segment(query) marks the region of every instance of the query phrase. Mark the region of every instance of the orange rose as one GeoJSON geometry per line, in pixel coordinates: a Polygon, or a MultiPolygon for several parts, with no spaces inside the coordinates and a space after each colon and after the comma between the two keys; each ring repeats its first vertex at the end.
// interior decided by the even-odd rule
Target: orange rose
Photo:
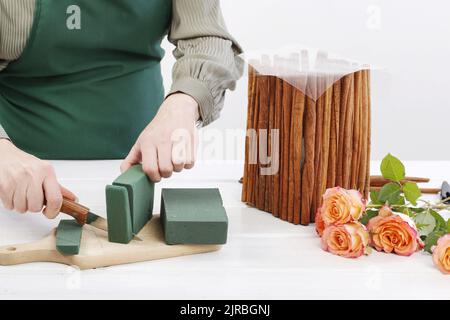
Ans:
{"type": "Polygon", "coordinates": [[[380,210],[380,214],[369,221],[368,228],[371,238],[371,245],[375,247],[376,250],[391,253],[393,252],[399,255],[405,256],[409,256],[423,248],[423,244],[419,237],[418,231],[414,222],[409,216],[398,213],[393,213],[389,207],[385,206],[380,210]]]}
{"type": "Polygon", "coordinates": [[[318,210],[316,216],[319,216],[319,222],[322,220],[325,226],[334,225],[342,225],[351,222],[358,221],[361,217],[365,210],[365,202],[360,192],[353,190],[346,190],[337,186],[336,188],[328,189],[323,196],[323,204],[318,210]]]}
{"type": "Polygon", "coordinates": [[[450,274],[450,234],[447,234],[439,239],[436,246],[433,249],[433,259],[434,263],[442,273],[446,274],[450,274]]]}
{"type": "Polygon", "coordinates": [[[369,235],[365,226],[357,222],[341,225],[330,225],[324,229],[322,239],[322,249],[333,254],[349,258],[356,258],[368,253],[369,235]]]}

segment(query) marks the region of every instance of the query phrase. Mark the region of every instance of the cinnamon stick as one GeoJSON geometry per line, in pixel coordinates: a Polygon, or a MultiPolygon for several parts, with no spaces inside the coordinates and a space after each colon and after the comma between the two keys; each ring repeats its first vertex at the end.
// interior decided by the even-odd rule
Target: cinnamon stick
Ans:
{"type": "Polygon", "coordinates": [[[337,160],[338,156],[339,142],[340,118],[340,105],[341,83],[342,82],[338,81],[333,85],[333,98],[331,102],[331,117],[330,140],[329,162],[328,169],[328,173],[327,188],[332,188],[336,186],[338,171],[337,160]]]}
{"type": "MultiPolygon", "coordinates": [[[[333,87],[329,87],[331,88],[327,89],[320,100],[322,100],[321,105],[323,109],[323,135],[321,156],[319,173],[320,181],[319,179],[318,198],[317,207],[321,206],[322,199],[322,195],[325,193],[327,185],[327,175],[328,171],[329,151],[330,141],[331,119],[331,112],[332,114],[331,106],[333,94],[333,87]]],[[[321,80],[325,82],[325,79],[321,80]]]]}
{"type": "MultiPolygon", "coordinates": [[[[269,110],[270,108],[268,127],[268,155],[271,156],[272,154],[272,150],[275,150],[275,146],[272,145],[272,131],[275,125],[275,111],[276,103],[275,99],[276,93],[275,95],[276,85],[276,78],[272,76],[269,79],[269,110]]],[[[266,200],[265,207],[265,211],[272,213],[273,211],[273,203],[274,181],[274,176],[272,174],[266,177],[266,185],[267,183],[266,189],[265,202],[266,200]]],[[[274,164],[272,163],[277,160],[272,158],[269,166],[274,164]]]]}
{"type": "Polygon", "coordinates": [[[306,100],[303,135],[304,139],[305,156],[302,170],[301,197],[301,225],[308,225],[313,218],[314,220],[314,215],[311,211],[312,208],[313,192],[315,185],[314,181],[315,173],[315,150],[316,128],[316,103],[311,98],[307,97],[306,100]]]}
{"type": "MultiPolygon", "coordinates": [[[[323,99],[319,98],[316,103],[316,128],[315,151],[314,168],[315,176],[315,180],[313,193],[313,197],[311,209],[311,221],[314,221],[316,211],[322,195],[319,190],[320,188],[320,176],[321,170],[320,165],[322,157],[322,153],[323,133],[324,114],[323,99]]],[[[316,76],[316,84],[319,81],[318,76],[316,76]]]]}
{"type": "Polygon", "coordinates": [[[366,187],[365,192],[364,194],[366,199],[367,199],[369,195],[369,191],[370,187],[369,188],[370,180],[370,171],[371,149],[371,91],[370,74],[370,70],[367,70],[366,75],[365,73],[366,78],[367,90],[366,88],[367,94],[367,103],[366,101],[367,113],[368,120],[367,129],[367,141],[366,145],[367,149],[367,158],[366,179],[366,187]]]}
{"type": "MultiPolygon", "coordinates": [[[[250,173],[250,157],[249,153],[251,152],[250,147],[251,141],[251,137],[247,135],[246,137],[245,154],[245,161],[243,181],[242,192],[242,202],[249,202],[250,194],[252,191],[253,186],[252,185],[253,178],[250,173]]],[[[248,96],[247,119],[247,134],[252,128],[253,120],[255,108],[254,103],[256,92],[256,82],[255,71],[253,67],[249,65],[248,70],[248,96]]]]}
{"type": "Polygon", "coordinates": [[[362,117],[362,139],[361,143],[362,143],[360,164],[359,171],[358,175],[360,180],[358,185],[361,192],[364,196],[367,192],[366,187],[367,169],[369,165],[367,155],[368,125],[369,116],[368,113],[368,93],[367,75],[367,71],[363,69],[362,74],[362,105],[361,109],[362,117]]]}
{"type": "MultiPolygon", "coordinates": [[[[381,176],[370,176],[370,186],[382,186],[390,182],[390,181],[386,179],[381,176]]],[[[430,179],[428,178],[414,177],[410,177],[406,176],[404,180],[401,181],[401,183],[411,182],[420,183],[426,183],[430,182],[430,179]]]]}
{"type": "Polygon", "coordinates": [[[281,195],[280,199],[281,205],[281,216],[282,220],[288,220],[289,202],[288,204],[289,192],[289,159],[290,139],[291,117],[292,95],[292,87],[288,82],[283,81],[282,122],[282,129],[281,140],[283,141],[282,152],[282,161],[283,165],[281,175],[281,195]]]}
{"type": "Polygon", "coordinates": [[[291,130],[291,143],[290,176],[290,180],[293,184],[293,187],[290,183],[290,190],[289,194],[293,196],[293,207],[288,216],[291,223],[298,224],[301,222],[301,163],[302,159],[303,123],[303,118],[305,107],[305,97],[304,93],[297,89],[294,89],[294,94],[292,107],[291,130]],[[293,191],[291,193],[291,186],[293,191]]]}
{"type": "Polygon", "coordinates": [[[365,117],[364,102],[364,95],[365,97],[364,90],[365,84],[364,73],[365,72],[361,71],[361,90],[359,94],[360,95],[359,102],[359,143],[358,150],[356,167],[356,171],[355,188],[360,190],[361,194],[364,190],[364,186],[362,184],[362,180],[366,179],[360,175],[361,168],[362,164],[362,159],[364,156],[365,151],[362,150],[366,148],[365,145],[366,145],[365,128],[365,122],[364,115],[365,117]]]}
{"type": "MultiPolygon", "coordinates": [[[[420,188],[421,193],[426,194],[436,194],[441,192],[441,189],[439,188],[420,188]]],[[[380,191],[381,189],[381,187],[370,187],[370,191],[380,191]]]]}
{"type": "Polygon", "coordinates": [[[353,140],[353,133],[354,111],[354,75],[350,74],[344,78],[343,87],[343,93],[342,97],[346,112],[345,117],[345,124],[343,140],[343,145],[342,174],[342,187],[350,190],[351,182],[351,168],[352,162],[353,140]]]}
{"type": "Polygon", "coordinates": [[[351,180],[350,189],[357,189],[358,178],[359,172],[359,159],[361,140],[361,121],[360,114],[361,116],[362,96],[362,75],[361,71],[359,71],[354,73],[354,110],[353,133],[352,158],[351,161],[351,180]]]}
{"type": "Polygon", "coordinates": [[[249,184],[251,184],[251,188],[249,191],[249,204],[256,207],[256,202],[258,185],[257,180],[258,182],[258,139],[257,132],[258,128],[259,110],[259,104],[260,106],[259,97],[259,86],[258,84],[260,75],[255,71],[255,90],[253,104],[254,108],[254,112],[252,121],[253,137],[253,143],[252,147],[250,151],[253,153],[250,157],[252,161],[250,165],[249,172],[250,177],[249,184]]]}
{"type": "Polygon", "coordinates": [[[344,181],[343,177],[344,167],[344,160],[345,132],[346,124],[347,106],[346,99],[347,99],[346,95],[348,95],[349,81],[348,76],[339,80],[340,87],[341,91],[339,95],[340,100],[339,107],[340,105],[339,112],[339,135],[338,139],[339,143],[337,153],[337,162],[336,185],[339,186],[344,187],[344,181]]]}
{"type": "Polygon", "coordinates": [[[278,141],[279,145],[279,154],[278,156],[279,168],[278,172],[274,175],[273,180],[273,209],[272,213],[277,218],[280,214],[280,206],[281,202],[280,191],[280,176],[283,164],[284,165],[282,156],[283,148],[283,137],[281,136],[282,122],[283,98],[283,81],[279,78],[275,78],[275,101],[274,128],[279,130],[280,141],[278,141]]]}
{"type": "Polygon", "coordinates": [[[269,89],[268,82],[269,84],[268,76],[260,76],[258,81],[259,101],[260,105],[259,106],[258,129],[258,172],[257,171],[258,179],[258,192],[256,200],[256,207],[261,210],[265,210],[266,180],[266,176],[261,174],[261,170],[264,165],[261,157],[267,157],[267,144],[265,144],[260,140],[262,135],[264,135],[264,130],[267,130],[268,125],[269,111],[269,89]]]}

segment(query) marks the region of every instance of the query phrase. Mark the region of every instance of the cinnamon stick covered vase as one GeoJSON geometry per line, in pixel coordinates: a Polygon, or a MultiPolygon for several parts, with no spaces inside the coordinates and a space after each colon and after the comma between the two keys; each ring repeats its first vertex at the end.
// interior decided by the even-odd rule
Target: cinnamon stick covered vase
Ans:
{"type": "Polygon", "coordinates": [[[272,56],[265,55],[260,59],[249,61],[247,132],[242,198],[243,202],[291,223],[305,225],[314,222],[316,211],[321,205],[322,197],[326,189],[338,186],[348,189],[357,189],[367,198],[369,191],[370,175],[371,119],[370,82],[370,70],[367,66],[340,59],[334,59],[322,51],[315,55],[306,49],[299,52],[281,56],[272,56]]]}

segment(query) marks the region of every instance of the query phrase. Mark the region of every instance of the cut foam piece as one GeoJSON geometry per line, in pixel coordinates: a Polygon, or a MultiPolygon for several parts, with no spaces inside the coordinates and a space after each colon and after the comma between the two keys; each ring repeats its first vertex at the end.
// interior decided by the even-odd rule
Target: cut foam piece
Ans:
{"type": "Polygon", "coordinates": [[[163,189],[161,197],[161,217],[166,243],[171,245],[176,244],[225,244],[227,240],[228,224],[228,218],[218,189],[163,189]]]}
{"type": "Polygon", "coordinates": [[[132,231],[135,235],[143,228],[152,217],[154,194],[154,183],[151,182],[143,170],[141,165],[135,165],[118,177],[113,183],[114,186],[121,186],[127,189],[131,216],[132,231]]]}
{"type": "Polygon", "coordinates": [[[76,255],[79,253],[82,233],[82,227],[74,220],[61,220],[57,228],[56,235],[56,249],[61,253],[67,255],[76,255]]]}
{"type": "Polygon", "coordinates": [[[111,242],[127,244],[132,240],[133,236],[128,192],[126,188],[121,186],[114,186],[108,185],[106,188],[107,219],[108,227],[108,240],[111,242]]]}

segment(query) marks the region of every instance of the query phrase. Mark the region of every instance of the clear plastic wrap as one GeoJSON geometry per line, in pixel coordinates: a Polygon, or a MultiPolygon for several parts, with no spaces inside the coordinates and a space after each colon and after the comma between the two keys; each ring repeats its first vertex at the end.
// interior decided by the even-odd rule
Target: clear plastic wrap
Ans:
{"type": "Polygon", "coordinates": [[[249,51],[240,56],[261,75],[274,76],[282,79],[301,91],[307,96],[315,101],[328,89],[336,82],[345,76],[361,70],[370,70],[377,69],[376,67],[347,59],[335,54],[314,48],[303,46],[288,46],[278,50],[256,51],[249,51]]]}

